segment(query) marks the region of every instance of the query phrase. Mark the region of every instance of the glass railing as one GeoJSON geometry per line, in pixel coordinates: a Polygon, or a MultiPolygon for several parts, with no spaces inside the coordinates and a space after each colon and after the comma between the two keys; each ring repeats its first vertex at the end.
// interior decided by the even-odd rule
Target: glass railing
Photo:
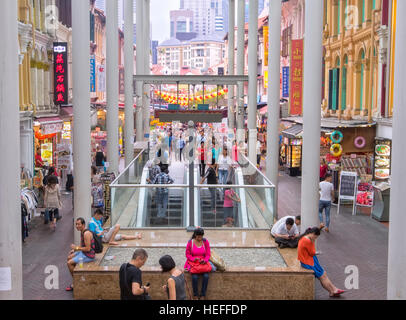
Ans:
{"type": "Polygon", "coordinates": [[[194,166],[194,185],[189,186],[189,167],[185,164],[182,180],[176,180],[182,184],[156,185],[148,184],[147,179],[149,175],[148,162],[147,164],[148,154],[146,149],[139,154],[115,181],[111,185],[111,224],[119,224],[123,228],[146,228],[151,227],[174,228],[194,226],[198,225],[207,228],[232,228],[267,229],[272,227],[276,213],[275,187],[245,156],[240,154],[238,164],[230,169],[228,181],[232,184],[218,184],[214,185],[200,184],[201,180],[198,165],[194,166]],[[192,204],[189,200],[189,188],[193,188],[192,204]],[[227,196],[232,196],[236,201],[227,201],[227,196]]]}

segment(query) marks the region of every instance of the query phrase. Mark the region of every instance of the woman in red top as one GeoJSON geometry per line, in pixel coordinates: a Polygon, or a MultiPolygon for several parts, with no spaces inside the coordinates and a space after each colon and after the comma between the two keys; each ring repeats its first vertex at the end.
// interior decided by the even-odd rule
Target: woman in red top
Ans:
{"type": "Polygon", "coordinates": [[[38,146],[36,150],[35,161],[35,167],[40,168],[42,168],[44,165],[43,158],[42,160],[41,154],[41,150],[38,146]]]}
{"type": "Polygon", "coordinates": [[[202,178],[205,174],[206,162],[206,151],[205,144],[202,140],[200,148],[198,148],[198,151],[200,163],[200,175],[202,178]]]}
{"type": "Polygon", "coordinates": [[[321,160],[320,171],[320,181],[323,181],[324,180],[328,170],[328,167],[324,158],[321,160]]]}
{"type": "Polygon", "coordinates": [[[320,230],[324,227],[322,224],[320,228],[315,227],[307,229],[305,233],[301,236],[298,245],[298,259],[300,262],[302,267],[314,271],[315,277],[319,279],[323,288],[327,290],[331,297],[338,297],[346,291],[336,288],[327,276],[324,270],[319,263],[316,255],[315,242],[320,234],[320,230]]]}

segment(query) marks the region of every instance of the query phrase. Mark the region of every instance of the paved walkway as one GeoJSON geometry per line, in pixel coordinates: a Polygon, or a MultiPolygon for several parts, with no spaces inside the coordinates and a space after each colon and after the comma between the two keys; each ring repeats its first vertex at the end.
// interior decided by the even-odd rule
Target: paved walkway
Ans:
{"type": "Polygon", "coordinates": [[[29,229],[29,236],[23,246],[23,296],[24,300],[71,300],[73,296],[71,292],[66,292],[65,287],[71,283],[71,277],[66,265],[66,261],[70,246],[73,242],[73,214],[70,195],[63,195],[63,208],[60,212],[63,218],[58,222],[56,232],[50,230],[49,225],[44,225],[42,217],[36,217],[30,222],[29,229]],[[50,265],[55,265],[59,271],[59,290],[47,290],[45,287],[45,278],[50,275],[45,273],[45,268],[50,265]]]}
{"type": "MultiPolygon", "coordinates": [[[[345,278],[350,275],[345,273],[345,267],[353,265],[359,268],[359,290],[351,290],[343,295],[342,299],[358,300],[362,299],[375,300],[386,299],[388,246],[388,228],[370,217],[360,214],[352,217],[351,208],[341,208],[339,216],[335,207],[333,206],[331,212],[330,234],[323,231],[317,242],[317,250],[322,252],[318,257],[321,264],[334,284],[341,289],[345,289],[345,278]]],[[[279,178],[279,195],[278,204],[280,217],[300,214],[300,197],[301,179],[282,174],[279,178]]],[[[328,295],[316,279],[316,299],[329,299],[328,295]]]]}
{"type": "MultiPolygon", "coordinates": [[[[345,268],[350,265],[357,266],[359,271],[359,289],[350,291],[342,296],[342,299],[386,299],[387,263],[388,228],[382,224],[364,215],[351,216],[351,209],[345,210],[338,216],[334,206],[331,215],[331,230],[330,234],[323,232],[318,241],[318,248],[322,253],[319,257],[320,262],[330,278],[338,287],[345,289],[345,268]]],[[[64,290],[71,280],[66,264],[66,257],[69,250],[69,246],[73,241],[73,215],[70,196],[64,196],[64,208],[62,212],[63,217],[58,224],[57,231],[53,232],[49,230],[49,226],[43,224],[42,219],[36,218],[31,224],[29,236],[23,246],[23,265],[24,299],[39,300],[63,300],[72,299],[72,294],[64,290]],[[45,269],[47,265],[56,265],[59,270],[59,290],[46,290],[44,284],[46,276],[45,269]]],[[[300,178],[287,176],[281,173],[279,184],[279,216],[300,214],[300,192],[301,182],[300,178]]],[[[316,279],[316,299],[328,299],[328,295],[316,279]]]]}

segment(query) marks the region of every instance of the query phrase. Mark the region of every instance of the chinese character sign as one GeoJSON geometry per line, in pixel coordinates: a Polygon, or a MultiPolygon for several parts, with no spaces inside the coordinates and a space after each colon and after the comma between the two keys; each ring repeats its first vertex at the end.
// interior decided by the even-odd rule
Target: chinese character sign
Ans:
{"type": "Polygon", "coordinates": [[[303,110],[302,106],[303,96],[303,39],[299,40],[292,40],[292,51],[291,55],[290,80],[291,87],[290,106],[290,115],[301,115],[303,110]]]}
{"type": "Polygon", "coordinates": [[[268,66],[268,62],[269,44],[269,27],[267,26],[263,26],[263,34],[264,52],[264,66],[268,66]]]}
{"type": "Polygon", "coordinates": [[[284,98],[288,98],[289,96],[289,67],[283,67],[282,70],[282,76],[283,74],[282,81],[282,97],[284,98]]]}
{"type": "Polygon", "coordinates": [[[68,85],[68,64],[67,57],[68,59],[67,50],[67,43],[54,43],[53,47],[54,59],[54,103],[57,105],[61,105],[68,104],[68,94],[69,90],[68,85]]]}
{"type": "Polygon", "coordinates": [[[264,70],[264,88],[268,88],[268,70],[264,70]]]}

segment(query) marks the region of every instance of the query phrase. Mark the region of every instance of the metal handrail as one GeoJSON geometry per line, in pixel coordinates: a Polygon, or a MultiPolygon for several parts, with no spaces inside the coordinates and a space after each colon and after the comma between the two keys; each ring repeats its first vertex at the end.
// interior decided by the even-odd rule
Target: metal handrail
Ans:
{"type": "MultiPolygon", "coordinates": [[[[144,188],[142,187],[149,188],[189,188],[189,185],[179,184],[148,184],[144,185],[138,184],[129,184],[121,185],[123,184],[119,184],[115,185],[111,185],[110,187],[113,188],[144,188]]],[[[198,184],[193,186],[196,188],[264,188],[271,189],[276,187],[273,185],[234,185],[214,184],[216,185],[208,184],[198,184]]]]}
{"type": "Polygon", "coordinates": [[[117,182],[124,174],[135,162],[147,149],[142,149],[142,150],[130,163],[120,174],[110,185],[111,186],[117,182]]]}
{"type": "Polygon", "coordinates": [[[252,167],[253,165],[253,167],[264,179],[264,180],[270,184],[270,186],[275,187],[275,186],[263,173],[259,170],[258,169],[246,156],[241,153],[239,153],[252,167]]]}

